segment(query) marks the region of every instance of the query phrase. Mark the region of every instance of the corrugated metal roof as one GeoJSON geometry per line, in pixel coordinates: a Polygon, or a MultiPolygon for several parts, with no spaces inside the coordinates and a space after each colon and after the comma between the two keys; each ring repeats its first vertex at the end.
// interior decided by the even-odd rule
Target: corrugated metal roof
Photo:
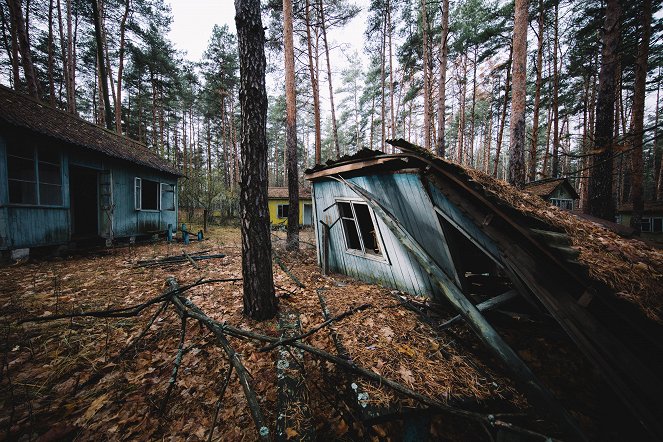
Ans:
{"type": "Polygon", "coordinates": [[[5,87],[0,86],[0,119],[11,125],[24,128],[77,146],[164,172],[179,176],[183,175],[165,160],[149,149],[143,144],[84,120],[74,115],[65,112],[5,87]]]}

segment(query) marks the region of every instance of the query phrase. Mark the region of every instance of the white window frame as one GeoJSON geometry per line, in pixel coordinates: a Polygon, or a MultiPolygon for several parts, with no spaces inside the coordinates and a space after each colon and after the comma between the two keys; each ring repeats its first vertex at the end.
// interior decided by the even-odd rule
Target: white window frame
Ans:
{"type": "Polygon", "coordinates": [[[653,233],[653,219],[650,217],[642,217],[641,220],[641,232],[648,233],[653,233]],[[648,226],[647,230],[646,230],[642,228],[644,224],[647,224],[648,226]]]}
{"type": "Polygon", "coordinates": [[[569,210],[573,210],[574,206],[574,201],[573,199],[565,198],[551,198],[550,201],[553,205],[562,209],[569,210]],[[570,205],[570,208],[569,208],[562,206],[562,202],[570,205]]]}
{"type": "Polygon", "coordinates": [[[143,179],[139,177],[134,177],[134,194],[135,210],[139,211],[150,212],[159,212],[161,209],[161,183],[156,180],[146,180],[153,182],[157,184],[157,193],[156,197],[157,203],[157,209],[142,209],[142,184],[143,179]]]}
{"type": "Polygon", "coordinates": [[[341,198],[335,200],[342,231],[345,251],[348,254],[390,264],[390,263],[379,226],[375,214],[369,205],[363,199],[345,198],[341,198]],[[365,252],[365,245],[359,225],[354,206],[356,204],[361,204],[367,207],[372,222],[376,232],[376,238],[381,254],[378,255],[365,252]],[[338,203],[349,203],[351,208],[353,217],[361,248],[361,250],[347,247],[348,243],[346,229],[342,219],[350,219],[342,217],[338,203]]]}

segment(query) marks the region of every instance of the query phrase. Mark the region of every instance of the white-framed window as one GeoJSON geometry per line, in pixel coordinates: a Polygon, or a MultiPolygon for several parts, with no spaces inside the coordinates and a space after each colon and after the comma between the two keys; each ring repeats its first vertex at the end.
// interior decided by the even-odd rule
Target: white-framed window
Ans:
{"type": "Polygon", "coordinates": [[[382,260],[386,259],[380,233],[373,213],[366,203],[348,200],[337,200],[336,204],[338,208],[346,246],[346,252],[370,258],[378,259],[382,260]]]}
{"type": "Polygon", "coordinates": [[[165,183],[161,183],[161,207],[160,205],[161,210],[171,211],[175,211],[175,187],[173,184],[165,183]]]}
{"type": "Polygon", "coordinates": [[[44,148],[27,148],[10,144],[7,148],[7,163],[9,202],[13,204],[20,204],[50,206],[59,206],[63,205],[62,184],[62,160],[59,152],[44,148]]]}
{"type": "Polygon", "coordinates": [[[156,211],[160,210],[159,206],[160,200],[160,183],[156,181],[135,177],[135,206],[136,210],[149,211],[156,211]]]}
{"type": "Polygon", "coordinates": [[[573,203],[573,199],[555,198],[551,198],[550,201],[552,204],[563,209],[568,210],[573,210],[574,205],[573,203]]]}
{"type": "Polygon", "coordinates": [[[288,216],[289,204],[278,204],[277,209],[277,217],[280,219],[288,218],[288,216]]]}

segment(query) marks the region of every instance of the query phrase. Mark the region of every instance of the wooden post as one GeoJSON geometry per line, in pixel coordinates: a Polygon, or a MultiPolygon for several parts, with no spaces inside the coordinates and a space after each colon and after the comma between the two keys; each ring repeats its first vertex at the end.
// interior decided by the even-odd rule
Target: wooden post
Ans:
{"type": "Polygon", "coordinates": [[[474,304],[468,299],[417,241],[389,211],[385,208],[366,190],[341,178],[334,179],[345,184],[364,200],[368,205],[390,230],[396,238],[412,255],[438,286],[446,298],[458,311],[477,335],[509,369],[516,378],[532,395],[533,399],[553,413],[560,423],[564,423],[570,432],[582,440],[587,440],[574,420],[545,387],[540,382],[526,365],[483,316],[474,304]]]}
{"type": "Polygon", "coordinates": [[[324,276],[329,274],[329,240],[330,228],[327,224],[322,221],[319,221],[323,228],[322,231],[322,268],[324,276]]]}

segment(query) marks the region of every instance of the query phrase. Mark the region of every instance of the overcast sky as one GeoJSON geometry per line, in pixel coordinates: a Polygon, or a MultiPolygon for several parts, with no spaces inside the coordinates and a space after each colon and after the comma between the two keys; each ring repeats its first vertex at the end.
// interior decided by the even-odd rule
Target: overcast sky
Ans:
{"type": "MultiPolygon", "coordinates": [[[[206,48],[214,25],[221,25],[226,24],[235,34],[234,9],[234,0],[168,0],[172,8],[173,20],[169,36],[178,50],[186,51],[188,60],[199,61],[206,48]]],[[[329,34],[330,42],[330,47],[334,47],[331,58],[334,72],[340,72],[349,62],[344,54],[351,55],[355,49],[361,55],[363,51],[363,34],[367,15],[366,8],[367,0],[354,0],[353,3],[361,5],[363,9],[359,15],[343,29],[335,29],[329,34]]]]}

